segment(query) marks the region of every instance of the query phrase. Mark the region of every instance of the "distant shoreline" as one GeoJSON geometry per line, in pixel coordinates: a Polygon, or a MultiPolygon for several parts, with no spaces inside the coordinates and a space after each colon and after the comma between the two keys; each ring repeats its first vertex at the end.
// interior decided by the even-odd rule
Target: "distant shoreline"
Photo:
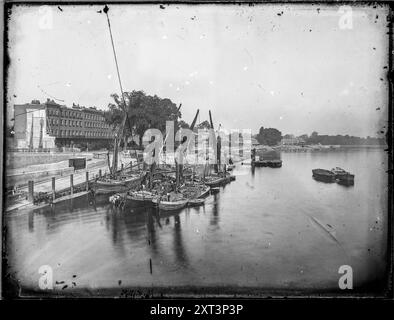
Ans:
{"type": "Polygon", "coordinates": [[[307,145],[303,146],[295,145],[282,145],[271,147],[274,149],[282,151],[331,151],[347,149],[386,149],[388,145],[365,145],[359,144],[361,145],[307,145]]]}

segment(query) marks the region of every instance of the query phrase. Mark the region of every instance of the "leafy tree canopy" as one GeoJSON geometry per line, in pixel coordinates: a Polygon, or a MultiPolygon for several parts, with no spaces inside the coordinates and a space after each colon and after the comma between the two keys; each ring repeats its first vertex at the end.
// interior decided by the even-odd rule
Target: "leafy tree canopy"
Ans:
{"type": "Polygon", "coordinates": [[[258,136],[257,134],[257,139],[260,144],[272,146],[276,145],[281,141],[282,137],[282,133],[278,130],[274,128],[267,128],[261,127],[258,136]]]}
{"type": "Polygon", "coordinates": [[[129,137],[135,134],[139,134],[140,144],[142,146],[142,138],[146,130],[150,128],[158,129],[164,134],[167,119],[175,121],[176,129],[179,127],[177,121],[181,116],[181,114],[176,105],[169,98],[161,98],[155,95],[151,96],[142,91],[124,92],[125,105],[124,109],[122,98],[117,94],[113,94],[110,96],[114,99],[114,103],[109,104],[109,110],[106,114],[106,121],[115,127],[113,128],[118,128],[122,121],[124,115],[123,110],[127,111],[127,117],[123,135],[129,137]]]}

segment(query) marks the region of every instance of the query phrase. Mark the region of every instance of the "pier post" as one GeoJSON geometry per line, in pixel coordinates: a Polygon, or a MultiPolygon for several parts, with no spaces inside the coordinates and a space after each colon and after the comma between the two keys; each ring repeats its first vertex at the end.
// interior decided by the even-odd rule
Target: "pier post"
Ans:
{"type": "Polygon", "coordinates": [[[71,174],[70,177],[70,194],[73,195],[73,174],[71,174]]]}
{"type": "Polygon", "coordinates": [[[55,200],[55,177],[52,177],[52,200],[55,200]]]}
{"type": "Polygon", "coordinates": [[[90,172],[86,171],[86,191],[90,190],[89,189],[89,173],[90,172]]]}
{"type": "Polygon", "coordinates": [[[32,203],[34,202],[34,181],[28,181],[28,201],[32,203]]]}
{"type": "Polygon", "coordinates": [[[99,169],[99,176],[101,179],[102,175],[102,171],[103,170],[99,169]]]}

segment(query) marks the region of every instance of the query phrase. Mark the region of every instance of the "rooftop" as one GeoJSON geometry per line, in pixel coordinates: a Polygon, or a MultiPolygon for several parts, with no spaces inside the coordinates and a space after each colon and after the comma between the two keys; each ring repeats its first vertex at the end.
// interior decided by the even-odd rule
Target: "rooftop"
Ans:
{"type": "MultiPolygon", "coordinates": [[[[32,100],[30,103],[26,103],[23,105],[39,105],[43,106],[44,105],[48,105],[61,108],[64,109],[71,109],[96,113],[100,113],[100,114],[104,112],[103,110],[100,110],[95,107],[89,107],[81,106],[78,104],[73,103],[72,107],[69,107],[65,105],[62,105],[56,102],[52,99],[47,98],[47,101],[45,103],[41,103],[40,100],[34,99],[36,100],[32,100]]],[[[20,105],[14,105],[17,106],[22,106],[20,105]]]]}

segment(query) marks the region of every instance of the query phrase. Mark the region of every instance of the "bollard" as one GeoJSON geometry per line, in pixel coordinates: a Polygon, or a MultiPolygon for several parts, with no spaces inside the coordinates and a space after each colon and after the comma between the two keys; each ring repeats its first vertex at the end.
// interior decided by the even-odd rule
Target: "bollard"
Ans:
{"type": "Polygon", "coordinates": [[[55,177],[52,177],[52,200],[55,200],[55,177]]]}
{"type": "Polygon", "coordinates": [[[34,181],[28,181],[28,201],[32,203],[34,202],[34,181]]]}
{"type": "Polygon", "coordinates": [[[124,165],[122,162],[121,167],[121,171],[123,171],[124,165]]]}
{"type": "Polygon", "coordinates": [[[89,191],[89,173],[90,172],[86,171],[86,191],[89,191]]]}
{"type": "Polygon", "coordinates": [[[70,194],[73,195],[73,174],[71,174],[70,177],[70,194]]]}
{"type": "Polygon", "coordinates": [[[103,170],[99,169],[99,176],[101,179],[102,175],[102,171],[103,170]]]}

